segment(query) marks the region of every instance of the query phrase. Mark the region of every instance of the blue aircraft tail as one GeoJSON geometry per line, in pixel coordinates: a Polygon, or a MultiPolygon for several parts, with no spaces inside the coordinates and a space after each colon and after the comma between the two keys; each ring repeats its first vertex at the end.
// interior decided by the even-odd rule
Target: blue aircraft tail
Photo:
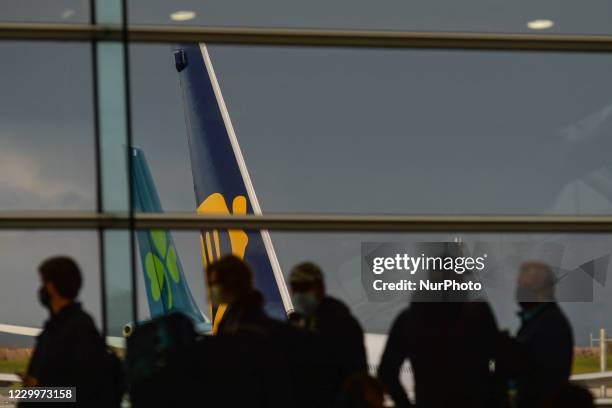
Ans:
{"type": "MultiPolygon", "coordinates": [[[[262,214],[235,134],[205,44],[182,45],[174,51],[176,69],[179,73],[183,99],[197,209],[197,214],[223,214],[242,215],[251,213],[262,214]]],[[[267,231],[219,230],[201,230],[201,241],[204,267],[224,254],[232,253],[248,262],[253,269],[255,286],[263,293],[266,301],[265,307],[268,314],[277,318],[284,318],[292,308],[282,273],[267,231]]],[[[215,313],[216,305],[211,305],[215,324],[224,309],[220,308],[220,312],[215,313]]]]}
{"type": "MultiPolygon", "coordinates": [[[[161,230],[141,230],[137,232],[137,237],[150,313],[152,318],[171,312],[182,312],[191,318],[196,326],[200,328],[210,326],[206,317],[202,314],[194,300],[185,278],[182,266],[172,237],[169,231],[161,230]]],[[[140,212],[163,212],[159,197],[145,157],[141,149],[132,147],[133,170],[134,208],[140,212]]]]}

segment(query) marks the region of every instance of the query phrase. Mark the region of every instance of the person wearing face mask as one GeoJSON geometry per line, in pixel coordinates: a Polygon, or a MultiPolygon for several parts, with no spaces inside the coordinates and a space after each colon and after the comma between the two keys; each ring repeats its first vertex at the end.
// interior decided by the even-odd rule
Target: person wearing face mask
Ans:
{"type": "Polygon", "coordinates": [[[572,329],[568,320],[556,301],[555,296],[555,288],[556,280],[550,267],[542,262],[531,261],[523,264],[520,269],[516,294],[516,299],[521,309],[519,313],[521,326],[515,338],[522,363],[516,375],[517,391],[517,404],[519,408],[540,407],[543,400],[567,384],[571,373],[574,345],[572,329]]]}
{"type": "Polygon", "coordinates": [[[321,358],[325,363],[321,375],[325,377],[325,391],[331,404],[337,399],[344,383],[352,376],[367,372],[367,364],[363,330],[359,323],[352,315],[348,307],[339,300],[326,294],[323,274],[318,266],[310,262],[305,262],[295,266],[290,273],[289,282],[292,301],[295,311],[290,317],[291,323],[317,334],[321,358]]]}
{"type": "Polygon", "coordinates": [[[215,308],[226,308],[220,320],[215,322],[215,332],[219,335],[231,335],[242,334],[265,335],[270,327],[270,319],[264,311],[264,299],[262,295],[253,285],[252,272],[249,265],[236,256],[228,255],[209,265],[207,269],[208,288],[211,302],[215,308]]]}
{"type": "Polygon", "coordinates": [[[215,335],[209,338],[208,359],[203,364],[211,364],[211,356],[213,361],[218,360],[214,367],[215,378],[214,385],[209,384],[222,405],[228,407],[252,407],[271,408],[300,407],[294,393],[297,384],[290,358],[291,338],[285,329],[286,324],[268,317],[264,309],[265,298],[253,285],[253,274],[249,265],[235,255],[226,255],[207,266],[206,274],[210,301],[216,314],[213,330],[215,335]]]}
{"type": "MultiPolygon", "coordinates": [[[[38,297],[41,304],[48,311],[50,316],[37,340],[27,371],[23,378],[23,385],[27,387],[76,387],[77,402],[70,405],[88,407],[108,407],[119,406],[120,398],[115,393],[115,382],[111,358],[107,351],[104,339],[99,333],[90,315],[86,313],[76,299],[82,284],[81,273],[76,263],[69,257],[54,257],[43,262],[39,268],[41,286],[38,291],[38,297]]],[[[26,402],[19,406],[29,406],[26,402]]],[[[42,403],[35,403],[39,408],[42,403]]]]}

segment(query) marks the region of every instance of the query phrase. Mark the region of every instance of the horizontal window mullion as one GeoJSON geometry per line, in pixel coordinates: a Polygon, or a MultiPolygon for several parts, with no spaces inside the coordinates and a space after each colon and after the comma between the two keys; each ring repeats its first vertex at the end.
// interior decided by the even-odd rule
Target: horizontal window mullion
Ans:
{"type": "MultiPolygon", "coordinates": [[[[128,28],[127,35],[130,42],[203,42],[220,44],[357,47],[395,48],[457,49],[575,52],[612,52],[612,36],[604,35],[562,35],[479,33],[443,32],[417,32],[395,31],[302,29],[278,28],[159,26],[133,25],[128,28]]],[[[0,39],[8,39],[68,41],[121,41],[126,33],[117,25],[66,24],[51,23],[0,23],[0,39]]]]}
{"type": "MultiPolygon", "coordinates": [[[[257,229],[296,231],[374,231],[387,232],[394,231],[417,232],[550,232],[564,233],[569,232],[608,233],[612,232],[612,216],[494,216],[458,215],[454,216],[436,215],[362,215],[340,214],[277,214],[234,216],[203,216],[187,213],[142,213],[134,215],[134,229],[161,229],[192,230],[216,228],[221,229],[257,229]]],[[[116,213],[72,212],[0,212],[0,229],[90,229],[94,228],[117,229],[129,229],[131,225],[130,214],[116,213]]]]}

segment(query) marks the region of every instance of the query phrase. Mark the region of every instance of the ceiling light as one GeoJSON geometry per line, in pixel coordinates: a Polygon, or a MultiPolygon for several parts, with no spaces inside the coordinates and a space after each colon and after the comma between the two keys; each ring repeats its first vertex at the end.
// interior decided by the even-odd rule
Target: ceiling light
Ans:
{"type": "Polygon", "coordinates": [[[75,11],[72,9],[66,9],[62,11],[61,15],[62,19],[68,19],[74,16],[75,15],[75,11]]]}
{"type": "Polygon", "coordinates": [[[554,26],[554,22],[552,20],[544,19],[537,19],[527,22],[527,27],[534,30],[541,30],[548,29],[554,26]]]}
{"type": "Polygon", "coordinates": [[[171,20],[176,21],[184,21],[191,20],[195,18],[196,14],[194,11],[182,10],[181,10],[173,12],[170,16],[171,20]]]}

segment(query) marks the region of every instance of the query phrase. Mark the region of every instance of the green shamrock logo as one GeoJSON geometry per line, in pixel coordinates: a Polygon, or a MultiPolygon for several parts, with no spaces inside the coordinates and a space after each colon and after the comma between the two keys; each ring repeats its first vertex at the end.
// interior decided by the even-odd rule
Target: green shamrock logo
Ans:
{"type": "Polygon", "coordinates": [[[172,309],[173,305],[173,299],[169,278],[175,283],[179,283],[180,279],[180,274],[177,262],[177,255],[174,245],[169,245],[169,241],[166,232],[162,230],[150,230],[150,237],[153,244],[153,251],[148,253],[145,257],[145,268],[146,274],[150,282],[151,292],[154,300],[159,301],[165,285],[167,291],[168,305],[168,309],[172,309]]]}

